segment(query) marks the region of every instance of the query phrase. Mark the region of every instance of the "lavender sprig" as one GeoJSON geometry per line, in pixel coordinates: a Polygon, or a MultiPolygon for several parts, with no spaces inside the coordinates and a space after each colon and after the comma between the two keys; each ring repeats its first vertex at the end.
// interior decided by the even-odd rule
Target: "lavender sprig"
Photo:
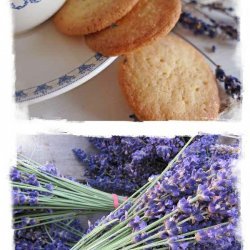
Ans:
{"type": "Polygon", "coordinates": [[[207,14],[202,11],[201,9],[205,7],[211,10],[219,10],[223,13],[231,17],[234,21],[238,22],[238,17],[230,15],[232,14],[227,11],[233,9],[231,8],[224,7],[222,3],[200,4],[199,5],[197,1],[191,1],[189,2],[183,1],[187,4],[192,4],[193,6],[192,8],[206,18],[208,21],[203,20],[195,16],[191,13],[187,11],[183,11],[180,18],[179,22],[182,26],[183,27],[190,30],[196,35],[203,35],[207,36],[211,38],[214,38],[221,34],[225,34],[226,36],[227,37],[233,40],[239,40],[239,32],[237,28],[230,24],[219,22],[212,18],[207,14]]]}
{"type": "Polygon", "coordinates": [[[205,35],[211,38],[213,38],[217,36],[218,34],[217,26],[212,24],[210,24],[194,16],[189,12],[187,12],[183,11],[180,17],[179,23],[185,28],[190,30],[196,35],[205,35]]]}
{"type": "Polygon", "coordinates": [[[194,35],[204,35],[213,38],[217,37],[220,34],[225,34],[225,35],[233,40],[239,40],[239,33],[237,29],[231,25],[227,24],[218,23],[214,20],[210,18],[210,23],[207,22],[201,19],[194,16],[189,12],[184,11],[181,15],[179,22],[182,26],[183,27],[192,31],[194,35]]]}

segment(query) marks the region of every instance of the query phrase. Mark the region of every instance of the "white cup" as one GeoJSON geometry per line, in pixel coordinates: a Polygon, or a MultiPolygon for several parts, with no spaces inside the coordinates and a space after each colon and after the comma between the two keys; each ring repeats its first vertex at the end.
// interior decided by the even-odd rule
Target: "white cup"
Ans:
{"type": "Polygon", "coordinates": [[[10,0],[12,11],[13,9],[14,25],[14,32],[17,33],[25,32],[26,31],[33,28],[42,23],[48,19],[60,9],[65,2],[67,0],[10,0]]]}

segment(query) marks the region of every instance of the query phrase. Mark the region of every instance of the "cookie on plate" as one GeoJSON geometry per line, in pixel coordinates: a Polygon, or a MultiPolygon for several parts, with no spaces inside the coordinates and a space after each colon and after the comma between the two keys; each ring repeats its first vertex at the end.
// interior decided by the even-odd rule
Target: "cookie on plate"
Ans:
{"type": "Polygon", "coordinates": [[[96,33],[86,36],[86,42],[92,49],[101,53],[106,56],[121,55],[129,52],[137,48],[147,44],[159,37],[170,32],[177,22],[181,12],[181,0],[140,0],[136,6],[124,17],[108,28],[96,33]]]}
{"type": "Polygon", "coordinates": [[[119,82],[128,102],[140,120],[211,120],[216,119],[219,113],[220,103],[218,87],[215,77],[204,57],[193,47],[182,39],[173,34],[169,34],[150,45],[139,49],[131,53],[126,55],[120,66],[119,73],[119,82]]]}
{"type": "Polygon", "coordinates": [[[111,25],[115,22],[120,19],[130,11],[134,7],[138,0],[68,0],[59,12],[54,16],[54,22],[58,30],[67,35],[83,35],[99,31],[111,25]]]}

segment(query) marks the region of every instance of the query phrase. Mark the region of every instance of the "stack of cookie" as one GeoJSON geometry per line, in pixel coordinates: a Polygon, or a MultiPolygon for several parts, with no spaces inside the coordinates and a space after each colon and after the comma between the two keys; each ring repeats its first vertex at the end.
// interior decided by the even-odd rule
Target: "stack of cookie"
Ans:
{"type": "Polygon", "coordinates": [[[140,120],[212,120],[218,117],[220,104],[217,83],[213,73],[206,61],[198,51],[183,40],[170,32],[178,21],[181,11],[181,0],[68,0],[64,6],[54,17],[55,24],[59,31],[67,35],[85,36],[87,45],[94,50],[106,56],[112,56],[123,55],[124,57],[120,66],[119,81],[122,89],[130,105],[140,120]]]}

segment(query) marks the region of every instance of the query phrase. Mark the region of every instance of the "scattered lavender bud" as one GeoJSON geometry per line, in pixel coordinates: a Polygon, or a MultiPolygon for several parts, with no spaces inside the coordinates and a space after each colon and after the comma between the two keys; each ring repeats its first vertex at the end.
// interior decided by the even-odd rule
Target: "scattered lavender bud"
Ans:
{"type": "Polygon", "coordinates": [[[98,150],[98,154],[86,154],[85,150],[75,149],[73,151],[78,160],[87,166],[87,180],[89,185],[93,187],[107,192],[120,194],[123,195],[131,195],[142,186],[145,184],[150,176],[159,174],[182,148],[187,138],[182,137],[168,138],[140,137],[135,138],[131,137],[124,137],[114,136],[111,138],[91,138],[90,141],[96,148],[98,150]]]}

